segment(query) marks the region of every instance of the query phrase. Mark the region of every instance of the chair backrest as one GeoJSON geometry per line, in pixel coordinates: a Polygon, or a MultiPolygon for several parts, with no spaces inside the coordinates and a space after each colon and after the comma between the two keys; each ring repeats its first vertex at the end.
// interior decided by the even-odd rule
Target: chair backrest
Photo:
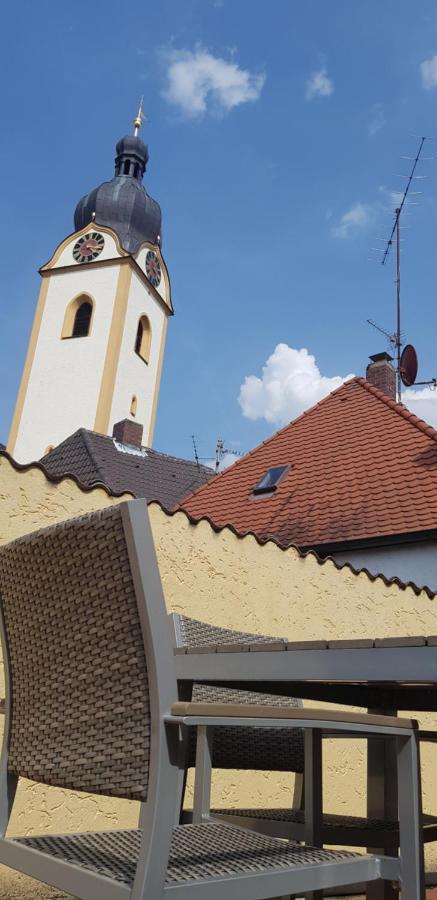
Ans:
{"type": "MultiPolygon", "coordinates": [[[[224,727],[215,730],[213,738],[212,763],[215,768],[230,769],[248,769],[270,771],[285,771],[302,773],[304,769],[304,747],[303,734],[300,729],[277,729],[244,727],[237,729],[224,727]]],[[[194,647],[249,643],[276,643],[287,639],[231,630],[215,626],[178,614],[172,615],[176,646],[194,647]]],[[[200,702],[260,705],[297,708],[303,705],[300,699],[195,683],[193,687],[192,700],[200,702]]],[[[188,765],[193,766],[195,762],[195,734],[193,729],[188,746],[188,765]]]]}
{"type": "Polygon", "coordinates": [[[138,587],[132,572],[132,550],[127,539],[129,508],[141,501],[133,501],[75,518],[28,535],[0,548],[0,591],[4,647],[8,677],[9,710],[8,772],[50,785],[118,797],[146,800],[149,776],[151,721],[150,669],[155,663],[146,634],[150,624],[141,609],[138,587]]]}

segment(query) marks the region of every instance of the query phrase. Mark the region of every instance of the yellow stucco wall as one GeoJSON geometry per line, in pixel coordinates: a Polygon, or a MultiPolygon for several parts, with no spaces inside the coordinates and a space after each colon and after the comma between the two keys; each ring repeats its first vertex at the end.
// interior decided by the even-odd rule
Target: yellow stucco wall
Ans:
{"type": "MultiPolygon", "coordinates": [[[[292,639],[333,638],[436,633],[435,603],[423,592],[417,597],[410,588],[403,590],[395,585],[387,586],[381,578],[373,582],[363,573],[357,576],[346,567],[340,571],[329,561],[320,565],[312,555],[302,559],[293,548],[283,552],[272,542],[261,547],[251,535],[240,540],[227,528],[216,534],[205,521],[192,526],[185,514],[166,515],[158,504],[152,504],[149,509],[168,609],[177,611],[224,626],[270,634],[287,635],[292,639]]],[[[83,493],[71,478],[54,485],[36,468],[18,472],[0,455],[0,543],[54,522],[117,502],[101,489],[83,493]]],[[[48,789],[23,781],[13,813],[12,831],[64,830],[134,825],[137,809],[134,804],[77,794],[52,788],[48,789]]],[[[349,741],[330,741],[326,743],[325,807],[333,811],[364,813],[365,744],[349,741]]],[[[215,778],[214,801],[242,805],[251,804],[285,805],[291,801],[292,778],[287,776],[245,773],[221,773],[215,778]]],[[[426,745],[423,752],[425,808],[437,810],[437,786],[433,777],[435,749],[426,745]]],[[[437,868],[437,851],[431,851],[430,859],[437,868]]],[[[429,728],[433,726],[432,716],[422,718],[429,728]]]]}

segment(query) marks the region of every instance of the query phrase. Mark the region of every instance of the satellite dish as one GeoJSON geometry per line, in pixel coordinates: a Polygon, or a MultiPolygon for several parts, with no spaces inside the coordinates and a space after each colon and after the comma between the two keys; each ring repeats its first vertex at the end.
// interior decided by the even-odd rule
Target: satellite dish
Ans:
{"type": "Polygon", "coordinates": [[[418,366],[418,360],[416,351],[413,345],[407,344],[404,348],[400,360],[400,376],[404,385],[408,387],[414,384],[417,376],[418,366]]]}

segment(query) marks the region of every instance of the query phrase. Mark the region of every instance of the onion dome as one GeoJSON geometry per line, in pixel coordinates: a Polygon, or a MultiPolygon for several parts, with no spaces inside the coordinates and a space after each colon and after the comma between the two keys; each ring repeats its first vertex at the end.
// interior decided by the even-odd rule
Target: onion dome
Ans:
{"type": "Polygon", "coordinates": [[[142,119],[142,105],[134,122],[135,133],[124,137],[116,144],[115,173],[111,181],[105,182],[82,198],[77,205],[74,217],[75,230],[77,231],[94,221],[98,225],[106,225],[115,231],[123,248],[130,253],[135,253],[142,242],[148,241],[154,244],[161,244],[161,210],[159,204],[149,196],[144,187],[142,181],[149,155],[147,146],[137,135],[142,119]]]}

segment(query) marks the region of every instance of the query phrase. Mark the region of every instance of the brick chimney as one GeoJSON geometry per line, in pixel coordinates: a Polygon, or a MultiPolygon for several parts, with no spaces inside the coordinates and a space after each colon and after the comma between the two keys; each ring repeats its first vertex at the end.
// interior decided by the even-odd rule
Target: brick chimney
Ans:
{"type": "Polygon", "coordinates": [[[131,446],[140,449],[142,445],[143,427],[141,424],[132,421],[128,419],[125,419],[113,425],[113,438],[119,443],[131,446]]]}
{"type": "Polygon", "coordinates": [[[396,371],[391,364],[393,359],[387,352],[382,352],[369,357],[371,361],[368,365],[366,371],[366,380],[392,399],[396,401],[396,371]]]}

